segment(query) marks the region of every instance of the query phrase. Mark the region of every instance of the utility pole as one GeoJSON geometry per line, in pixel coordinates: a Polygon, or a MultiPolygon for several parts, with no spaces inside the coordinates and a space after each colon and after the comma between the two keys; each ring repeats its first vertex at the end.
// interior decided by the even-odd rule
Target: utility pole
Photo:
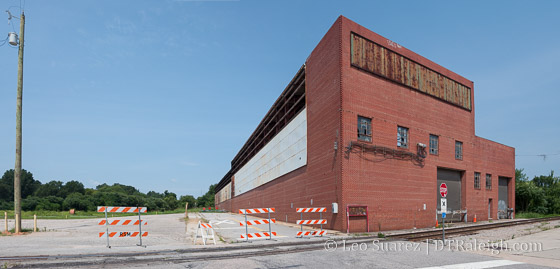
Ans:
{"type": "Polygon", "coordinates": [[[15,228],[15,233],[21,233],[21,178],[22,156],[22,107],[23,85],[23,65],[24,43],[25,16],[23,10],[22,12],[20,22],[19,48],[18,55],[18,73],[17,96],[16,126],[16,154],[14,180],[14,211],[16,219],[15,228]]]}

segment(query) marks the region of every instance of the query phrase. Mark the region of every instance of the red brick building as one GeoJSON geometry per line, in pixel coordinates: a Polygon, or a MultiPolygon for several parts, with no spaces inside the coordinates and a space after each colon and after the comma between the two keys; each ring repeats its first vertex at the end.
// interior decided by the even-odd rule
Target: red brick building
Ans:
{"type": "Polygon", "coordinates": [[[445,182],[448,187],[448,218],[473,220],[476,214],[478,220],[507,217],[507,208],[514,208],[515,149],[475,135],[473,82],[341,16],[336,21],[277,100],[232,162],[232,168],[217,185],[216,206],[235,213],[239,208],[275,207],[277,220],[294,222],[301,217],[295,210],[299,207],[327,207],[328,213],[322,215],[328,220],[327,228],[354,232],[429,227],[434,227],[440,204],[440,185],[445,182]],[[368,217],[349,217],[348,213],[361,215],[367,206],[368,217]],[[339,211],[333,213],[333,202],[339,211]]]}

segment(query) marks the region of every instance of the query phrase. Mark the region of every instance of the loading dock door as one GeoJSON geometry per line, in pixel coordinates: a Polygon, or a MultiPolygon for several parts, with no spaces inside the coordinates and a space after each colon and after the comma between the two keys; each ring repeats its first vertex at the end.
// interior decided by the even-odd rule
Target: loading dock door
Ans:
{"type": "MultiPolygon", "coordinates": [[[[453,170],[438,168],[437,173],[437,183],[436,190],[438,199],[437,200],[437,211],[441,210],[441,196],[439,188],[442,183],[446,183],[448,189],[447,200],[447,211],[451,212],[455,210],[461,210],[461,182],[462,172],[453,170]]],[[[447,218],[453,217],[452,221],[453,220],[461,220],[461,214],[457,214],[454,216],[449,213],[447,218]]],[[[440,218],[440,216],[437,217],[440,218]]]]}
{"type": "Polygon", "coordinates": [[[507,210],[509,202],[508,197],[508,188],[509,178],[501,177],[500,176],[498,182],[499,187],[498,192],[498,217],[499,219],[503,219],[507,218],[507,210]]]}

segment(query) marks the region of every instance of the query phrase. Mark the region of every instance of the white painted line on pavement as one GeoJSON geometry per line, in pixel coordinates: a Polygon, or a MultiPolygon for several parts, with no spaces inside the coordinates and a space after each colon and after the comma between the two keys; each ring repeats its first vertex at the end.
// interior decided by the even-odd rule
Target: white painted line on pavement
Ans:
{"type": "Polygon", "coordinates": [[[215,225],[226,224],[235,224],[235,223],[229,220],[218,220],[214,222],[211,221],[211,223],[215,225]]]}
{"type": "Polygon", "coordinates": [[[420,268],[421,269],[480,269],[489,268],[519,264],[524,264],[521,262],[506,260],[493,260],[491,261],[477,262],[457,264],[449,265],[445,265],[432,267],[428,267],[420,268]]]}

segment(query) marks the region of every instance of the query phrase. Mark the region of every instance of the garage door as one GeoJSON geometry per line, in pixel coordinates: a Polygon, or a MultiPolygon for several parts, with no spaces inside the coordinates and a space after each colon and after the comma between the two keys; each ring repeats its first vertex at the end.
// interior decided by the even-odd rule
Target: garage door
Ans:
{"type": "MultiPolygon", "coordinates": [[[[445,183],[448,189],[447,200],[447,211],[461,210],[461,182],[462,172],[460,171],[438,168],[437,173],[437,183],[436,190],[438,199],[437,200],[437,207],[438,211],[441,210],[440,205],[441,196],[440,191],[440,184],[445,183]]],[[[460,220],[461,215],[458,213],[458,219],[460,220]]]]}
{"type": "Polygon", "coordinates": [[[498,200],[498,217],[499,219],[503,219],[507,218],[507,208],[509,203],[508,196],[508,184],[509,178],[501,177],[499,177],[499,181],[498,200]]]}

